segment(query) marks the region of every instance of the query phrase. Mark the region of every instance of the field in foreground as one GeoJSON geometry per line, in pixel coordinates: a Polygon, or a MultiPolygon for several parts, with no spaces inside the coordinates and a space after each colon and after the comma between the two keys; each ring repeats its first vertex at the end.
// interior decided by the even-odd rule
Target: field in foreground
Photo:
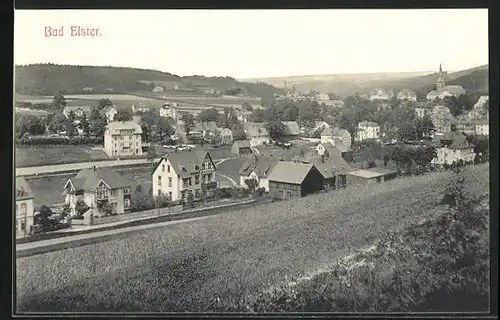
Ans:
{"type": "Polygon", "coordinates": [[[42,145],[40,146],[16,146],[15,151],[15,165],[17,168],[43,165],[69,163],[72,162],[86,162],[96,160],[104,160],[109,158],[104,151],[91,149],[94,146],[72,145],[42,145]]]}
{"type": "MultiPolygon", "coordinates": [[[[441,199],[441,192],[453,177],[448,171],[431,175],[398,179],[376,187],[368,186],[312,196],[292,201],[273,203],[212,217],[206,220],[151,230],[122,239],[30,257],[17,259],[17,283],[18,311],[46,312],[65,311],[212,311],[215,297],[223,301],[240,298],[292,278],[315,272],[335,260],[371,243],[387,231],[401,228],[425,218],[425,214],[441,199]]],[[[468,168],[464,173],[468,192],[476,194],[483,192],[489,188],[488,164],[468,168]]]]}

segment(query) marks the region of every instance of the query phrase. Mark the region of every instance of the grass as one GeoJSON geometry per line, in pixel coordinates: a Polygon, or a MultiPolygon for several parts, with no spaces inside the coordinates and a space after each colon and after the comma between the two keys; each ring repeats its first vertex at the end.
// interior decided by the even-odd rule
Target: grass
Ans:
{"type": "MultiPolygon", "coordinates": [[[[441,197],[440,193],[453,177],[448,171],[430,175],[402,178],[387,182],[374,188],[370,186],[351,188],[316,195],[300,199],[250,207],[201,221],[140,232],[126,238],[24,258],[16,259],[18,311],[46,312],[65,311],[118,311],[122,312],[139,311],[213,311],[215,298],[225,301],[234,301],[283,281],[286,277],[294,278],[315,270],[370,243],[389,230],[404,227],[421,219],[423,214],[435,206],[441,197]]],[[[467,191],[475,193],[487,190],[489,166],[481,165],[468,168],[464,173],[467,191]]]]}
{"type": "Polygon", "coordinates": [[[103,160],[108,159],[108,157],[103,150],[92,150],[92,146],[86,146],[80,145],[76,146],[72,145],[54,145],[32,146],[17,145],[15,149],[16,155],[15,162],[17,167],[27,167],[45,165],[51,165],[75,162],[86,162],[96,160],[103,160]]]}

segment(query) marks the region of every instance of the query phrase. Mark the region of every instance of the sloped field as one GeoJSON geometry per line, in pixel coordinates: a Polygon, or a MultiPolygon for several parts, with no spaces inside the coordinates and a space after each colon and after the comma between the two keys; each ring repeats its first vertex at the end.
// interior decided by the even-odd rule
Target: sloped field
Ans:
{"type": "MultiPolygon", "coordinates": [[[[235,300],[284,280],[310,273],[342,256],[368,244],[387,231],[418,221],[440,200],[442,191],[453,176],[450,172],[441,172],[431,175],[398,179],[381,185],[353,188],[312,196],[297,200],[262,205],[176,226],[146,230],[127,238],[30,257],[17,259],[17,290],[19,311],[210,311],[215,298],[222,300],[235,300]]],[[[469,167],[464,174],[468,191],[476,194],[489,188],[488,165],[469,167]]]]}

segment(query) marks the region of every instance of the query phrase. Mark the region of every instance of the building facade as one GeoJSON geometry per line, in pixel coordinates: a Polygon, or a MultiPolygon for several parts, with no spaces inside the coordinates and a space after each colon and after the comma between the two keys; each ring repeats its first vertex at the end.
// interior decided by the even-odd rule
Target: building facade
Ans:
{"type": "Polygon", "coordinates": [[[25,236],[31,233],[31,231],[34,225],[34,196],[31,189],[26,180],[22,177],[16,177],[15,187],[16,189],[16,209],[15,214],[16,232],[16,236],[25,236]]]}
{"type": "Polygon", "coordinates": [[[323,190],[324,186],[324,177],[314,165],[302,163],[279,161],[274,167],[268,177],[269,183],[269,193],[273,198],[286,199],[297,197],[302,197],[323,190]]]}
{"type": "Polygon", "coordinates": [[[380,130],[380,126],[375,122],[367,121],[363,121],[358,124],[358,128],[357,137],[358,141],[361,141],[369,139],[379,139],[380,130]]]}
{"type": "Polygon", "coordinates": [[[69,118],[71,111],[77,118],[86,117],[86,118],[90,115],[91,111],[91,108],[88,106],[67,106],[63,108],[63,113],[67,119],[68,118],[69,118]]]}
{"type": "Polygon", "coordinates": [[[142,130],[140,125],[134,121],[129,121],[125,122],[110,122],[106,127],[104,135],[104,148],[107,154],[114,157],[119,156],[142,155],[142,130]]]}
{"type": "Polygon", "coordinates": [[[107,106],[101,110],[102,114],[105,116],[108,123],[114,121],[115,115],[117,114],[117,110],[115,107],[111,106],[107,106]]]}
{"type": "Polygon", "coordinates": [[[326,128],[322,131],[320,139],[322,144],[325,143],[334,143],[335,138],[339,138],[341,140],[342,144],[346,146],[347,147],[351,147],[352,143],[352,137],[350,133],[346,129],[334,128],[329,127],[327,128],[326,128]]]}
{"type": "Polygon", "coordinates": [[[476,122],[475,127],[475,133],[476,135],[489,136],[489,121],[485,119],[484,120],[480,120],[476,122]]]}
{"type": "Polygon", "coordinates": [[[474,146],[468,142],[464,134],[453,132],[449,132],[441,136],[435,137],[434,142],[439,148],[436,148],[437,154],[436,158],[432,160],[431,164],[440,166],[449,165],[460,160],[464,161],[466,163],[472,163],[475,157],[474,146]]]}
{"type": "Polygon", "coordinates": [[[248,188],[246,181],[250,179],[255,179],[257,183],[257,188],[263,188],[267,192],[269,192],[269,182],[268,177],[273,168],[280,160],[274,158],[268,157],[257,157],[255,156],[242,166],[243,167],[239,170],[240,180],[240,186],[244,188],[248,188]]]}
{"type": "Polygon", "coordinates": [[[171,103],[173,104],[165,104],[160,107],[159,112],[160,117],[171,117],[176,123],[178,119],[178,107],[176,103],[171,103]]]}
{"type": "Polygon", "coordinates": [[[88,206],[91,213],[99,216],[107,214],[122,214],[130,209],[131,205],[132,182],[122,176],[115,171],[109,168],[94,168],[90,169],[83,169],[73,178],[68,180],[64,187],[65,203],[70,205],[70,216],[77,214],[76,209],[76,204],[81,200],[88,206]]]}
{"type": "Polygon", "coordinates": [[[205,197],[213,197],[218,186],[215,177],[216,168],[208,151],[185,151],[170,154],[166,157],[162,158],[154,170],[152,175],[153,189],[153,195],[157,196],[160,194],[167,196],[173,201],[187,201],[191,194],[193,201],[205,197]]]}

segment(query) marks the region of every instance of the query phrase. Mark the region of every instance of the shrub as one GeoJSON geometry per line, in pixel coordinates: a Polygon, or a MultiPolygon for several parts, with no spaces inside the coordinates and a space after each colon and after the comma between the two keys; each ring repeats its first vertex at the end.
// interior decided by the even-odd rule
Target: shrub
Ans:
{"type": "Polygon", "coordinates": [[[70,138],[68,137],[59,137],[37,136],[30,137],[23,137],[15,141],[20,144],[31,145],[77,145],[98,144],[103,144],[103,139],[99,137],[94,137],[78,136],[70,138]]]}

